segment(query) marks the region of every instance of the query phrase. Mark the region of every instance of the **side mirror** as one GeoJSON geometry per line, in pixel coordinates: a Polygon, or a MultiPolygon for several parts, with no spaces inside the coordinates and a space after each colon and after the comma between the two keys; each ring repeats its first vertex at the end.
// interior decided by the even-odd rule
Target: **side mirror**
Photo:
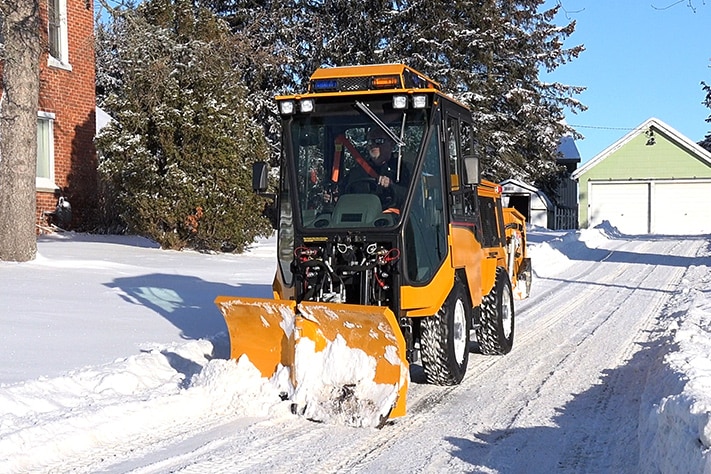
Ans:
{"type": "Polygon", "coordinates": [[[268,188],[268,167],[266,162],[254,162],[252,170],[253,174],[252,179],[253,190],[255,193],[262,194],[266,192],[268,188]]]}
{"type": "Polygon", "coordinates": [[[278,219],[277,194],[267,194],[269,180],[268,179],[268,166],[266,162],[254,162],[252,169],[252,181],[253,191],[259,195],[271,200],[265,204],[264,214],[270,221],[274,229],[277,229],[278,219]]]}
{"type": "Polygon", "coordinates": [[[472,185],[476,185],[480,183],[480,179],[479,158],[472,156],[464,157],[465,174],[466,174],[465,180],[465,184],[472,185]]]}

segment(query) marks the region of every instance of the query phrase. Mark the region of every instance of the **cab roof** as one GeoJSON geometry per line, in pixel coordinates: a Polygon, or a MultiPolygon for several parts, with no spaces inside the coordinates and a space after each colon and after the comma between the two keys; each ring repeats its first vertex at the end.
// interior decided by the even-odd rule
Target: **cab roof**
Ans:
{"type": "Polygon", "coordinates": [[[345,91],[381,89],[428,89],[441,90],[440,84],[412,68],[403,64],[379,64],[375,65],[369,65],[334,67],[323,67],[318,69],[312,74],[309,84],[309,92],[319,92],[329,88],[333,91],[345,91]]]}
{"type": "Polygon", "coordinates": [[[322,98],[379,94],[412,94],[433,93],[468,110],[467,106],[443,92],[440,84],[416,70],[404,64],[395,63],[389,64],[362,65],[319,68],[311,75],[306,93],[295,93],[274,97],[278,101],[298,101],[309,98],[322,98]]]}

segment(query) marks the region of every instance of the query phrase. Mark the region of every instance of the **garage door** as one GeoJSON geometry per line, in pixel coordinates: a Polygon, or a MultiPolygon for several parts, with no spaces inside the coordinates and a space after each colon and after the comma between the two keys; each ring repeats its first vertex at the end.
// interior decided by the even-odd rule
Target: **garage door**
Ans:
{"type": "Polygon", "coordinates": [[[711,206],[707,205],[707,197],[711,195],[711,181],[651,181],[653,182],[597,183],[590,183],[589,210],[589,220],[592,227],[607,220],[621,232],[627,234],[644,234],[648,233],[674,235],[711,234],[711,206]]]}
{"type": "Polygon", "coordinates": [[[652,189],[653,205],[653,211],[651,227],[654,234],[680,235],[706,234],[711,233],[711,207],[708,203],[711,196],[711,182],[655,182],[652,189]]]}
{"type": "Polygon", "coordinates": [[[649,183],[638,182],[636,183],[591,183],[589,201],[590,206],[589,220],[591,227],[598,225],[607,220],[621,232],[627,234],[645,234],[649,232],[649,183]]]}

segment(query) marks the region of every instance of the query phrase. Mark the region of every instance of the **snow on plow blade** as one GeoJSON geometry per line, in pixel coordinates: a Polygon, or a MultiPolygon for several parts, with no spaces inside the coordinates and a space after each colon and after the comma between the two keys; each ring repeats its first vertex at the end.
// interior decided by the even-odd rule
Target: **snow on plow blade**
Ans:
{"type": "Polygon", "coordinates": [[[381,426],[387,419],[404,415],[409,374],[405,350],[405,343],[393,313],[385,307],[305,302],[297,304],[293,301],[220,296],[214,301],[226,320],[231,346],[231,358],[236,359],[246,356],[265,378],[273,378],[283,366],[289,369],[291,399],[295,411],[310,419],[354,426],[381,426]]]}

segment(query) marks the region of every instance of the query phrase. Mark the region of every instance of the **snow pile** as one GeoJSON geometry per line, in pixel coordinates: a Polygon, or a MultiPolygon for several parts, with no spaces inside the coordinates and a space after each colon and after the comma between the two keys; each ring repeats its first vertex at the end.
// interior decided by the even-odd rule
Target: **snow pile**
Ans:
{"type": "Polygon", "coordinates": [[[297,412],[310,420],[340,424],[358,427],[378,427],[387,417],[397,398],[399,385],[375,384],[376,359],[359,349],[350,348],[343,337],[339,335],[323,351],[317,351],[314,341],[306,338],[300,339],[296,346],[295,369],[297,376],[297,384],[293,399],[297,412]]]}
{"type": "Polygon", "coordinates": [[[532,269],[535,275],[542,277],[547,277],[552,276],[564,270],[572,265],[572,261],[560,249],[568,246],[576,240],[575,234],[570,232],[554,237],[546,236],[548,239],[542,242],[536,242],[536,238],[544,235],[540,231],[535,234],[529,233],[528,254],[532,262],[532,269]]]}
{"type": "Polygon", "coordinates": [[[669,324],[666,336],[666,354],[661,364],[652,371],[645,392],[646,403],[642,405],[640,424],[640,443],[650,447],[639,461],[644,472],[711,472],[711,357],[711,279],[708,266],[692,266],[688,270],[682,283],[682,288],[672,297],[665,311],[669,324]]]}
{"type": "MultiPolygon", "coordinates": [[[[281,400],[278,388],[262,377],[249,361],[210,360],[213,347],[208,341],[200,340],[153,350],[99,367],[89,368],[51,379],[44,378],[13,385],[0,387],[0,472],[35,472],[71,457],[90,458],[94,448],[115,445],[118,452],[126,440],[139,437],[154,430],[168,430],[179,419],[181,423],[215,424],[236,416],[264,416],[280,413],[281,400]]],[[[285,413],[288,408],[282,407],[281,414],[285,413]]]]}

